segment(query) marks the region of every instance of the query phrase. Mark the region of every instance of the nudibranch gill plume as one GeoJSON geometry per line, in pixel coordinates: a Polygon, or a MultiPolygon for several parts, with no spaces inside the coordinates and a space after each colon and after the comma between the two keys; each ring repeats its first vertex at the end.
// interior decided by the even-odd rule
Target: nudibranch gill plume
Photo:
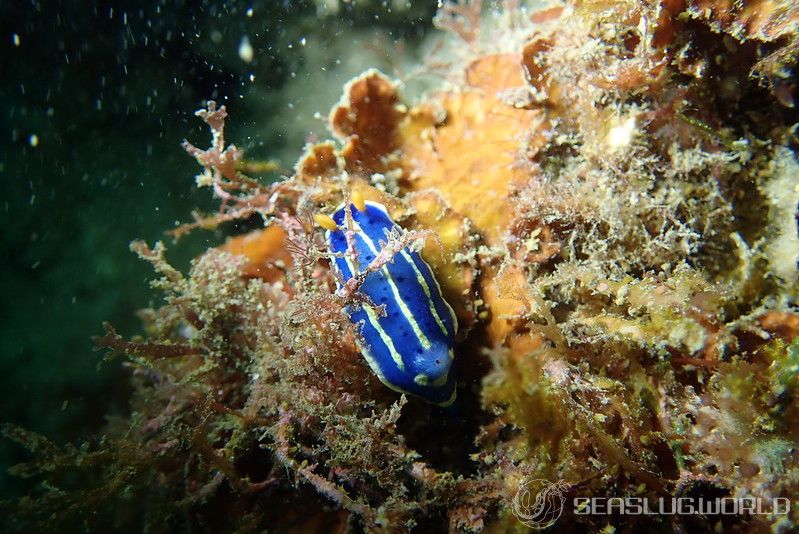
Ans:
{"type": "MultiPolygon", "coordinates": [[[[351,322],[358,326],[360,334],[359,347],[369,366],[385,385],[396,391],[417,396],[430,403],[444,407],[452,405],[456,397],[456,381],[451,368],[454,357],[454,339],[458,326],[455,314],[443,297],[440,287],[430,267],[419,253],[406,246],[381,267],[365,276],[358,290],[371,301],[348,304],[346,311],[351,322]]],[[[363,272],[378,256],[392,232],[402,232],[401,228],[394,222],[382,204],[366,201],[354,194],[351,209],[354,251],[348,251],[346,207],[339,208],[331,218],[323,216],[317,221],[327,229],[326,236],[330,250],[335,255],[331,261],[343,284],[363,272]],[[357,257],[357,266],[352,260],[357,257]]]]}

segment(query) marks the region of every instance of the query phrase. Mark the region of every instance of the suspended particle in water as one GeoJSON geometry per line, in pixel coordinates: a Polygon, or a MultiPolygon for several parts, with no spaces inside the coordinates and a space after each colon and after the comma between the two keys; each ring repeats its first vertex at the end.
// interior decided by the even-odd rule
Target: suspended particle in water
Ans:
{"type": "Polygon", "coordinates": [[[244,35],[241,40],[238,48],[238,52],[240,59],[246,63],[250,63],[254,57],[254,51],[252,46],[249,40],[248,36],[244,35]]]}

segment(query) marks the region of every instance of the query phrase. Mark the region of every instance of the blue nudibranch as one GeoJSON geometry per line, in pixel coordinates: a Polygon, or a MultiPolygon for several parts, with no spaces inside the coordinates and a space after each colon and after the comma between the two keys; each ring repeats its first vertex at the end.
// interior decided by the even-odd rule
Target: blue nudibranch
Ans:
{"type": "MultiPolygon", "coordinates": [[[[430,403],[444,407],[452,405],[456,397],[456,382],[451,367],[454,357],[454,339],[458,326],[455,314],[445,299],[430,267],[418,253],[406,247],[381,269],[367,275],[358,290],[365,295],[377,306],[385,305],[385,316],[367,304],[351,304],[346,310],[351,322],[359,326],[361,337],[360,350],[371,368],[385,385],[396,391],[414,395],[430,403]]],[[[379,254],[381,241],[386,242],[389,230],[400,230],[383,205],[356,197],[351,207],[355,233],[355,247],[362,270],[379,254]]],[[[340,253],[347,251],[346,237],[342,229],[346,228],[345,210],[342,206],[332,217],[337,229],[328,229],[326,235],[331,252],[340,253]]],[[[354,267],[350,259],[345,256],[333,259],[333,264],[345,282],[353,276],[354,267]]]]}

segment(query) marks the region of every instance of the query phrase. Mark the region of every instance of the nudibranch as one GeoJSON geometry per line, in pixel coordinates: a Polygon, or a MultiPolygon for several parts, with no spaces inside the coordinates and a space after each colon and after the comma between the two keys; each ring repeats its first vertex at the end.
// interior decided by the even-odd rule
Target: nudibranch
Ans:
{"type": "MultiPolygon", "coordinates": [[[[454,340],[458,325],[454,312],[443,296],[439,285],[430,267],[418,252],[406,246],[380,268],[367,274],[357,290],[369,299],[348,305],[346,311],[351,322],[358,326],[360,334],[359,349],[372,370],[386,386],[396,391],[417,396],[430,403],[444,407],[452,405],[456,397],[456,381],[451,368],[454,357],[454,340]],[[375,307],[384,306],[384,313],[375,307]]],[[[327,243],[333,255],[332,263],[343,283],[364,272],[366,267],[377,258],[382,248],[389,240],[389,232],[402,232],[382,204],[365,200],[355,193],[350,207],[354,251],[348,253],[346,207],[339,208],[332,217],[322,216],[316,219],[326,230],[327,243]],[[352,261],[357,256],[357,265],[352,261]]]]}

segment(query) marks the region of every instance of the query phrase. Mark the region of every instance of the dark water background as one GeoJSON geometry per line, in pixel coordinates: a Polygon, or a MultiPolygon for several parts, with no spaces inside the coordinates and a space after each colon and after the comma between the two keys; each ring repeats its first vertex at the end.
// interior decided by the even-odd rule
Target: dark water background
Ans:
{"type": "MultiPolygon", "coordinates": [[[[119,361],[102,363],[102,353],[93,352],[90,337],[102,333],[101,323],[107,319],[125,336],[141,331],[134,311],[159,300],[148,284],[153,271],[128,251],[128,243],[137,237],[153,243],[178,221],[188,221],[193,207],[211,210],[215,206],[208,191],[195,189],[192,178],[199,169],[179,145],[185,137],[201,147],[207,146],[208,132],[193,113],[209,97],[229,106],[228,140],[246,149],[250,158],[278,157],[285,168],[291,168],[305,138],[327,135],[321,120],[313,132],[292,123],[293,115],[329,111],[331,86],[337,96],[346,70],[390,66],[395,51],[411,48],[429,29],[436,2],[418,2],[400,11],[383,2],[342,3],[339,13],[321,16],[313,2],[93,2],[79,1],[26,2],[13,0],[0,6],[0,128],[0,223],[2,227],[0,277],[0,422],[11,422],[46,435],[58,443],[78,441],[102,429],[106,415],[126,413],[127,376],[119,361]],[[238,49],[245,34],[253,47],[253,62],[243,61],[238,49]],[[361,64],[360,54],[370,48],[373,62],[361,64]]],[[[184,271],[194,255],[224,239],[223,233],[198,232],[169,248],[168,258],[184,271]]],[[[28,457],[24,450],[6,441],[0,441],[0,491],[5,498],[26,491],[26,483],[6,476],[7,467],[28,457]]]]}

